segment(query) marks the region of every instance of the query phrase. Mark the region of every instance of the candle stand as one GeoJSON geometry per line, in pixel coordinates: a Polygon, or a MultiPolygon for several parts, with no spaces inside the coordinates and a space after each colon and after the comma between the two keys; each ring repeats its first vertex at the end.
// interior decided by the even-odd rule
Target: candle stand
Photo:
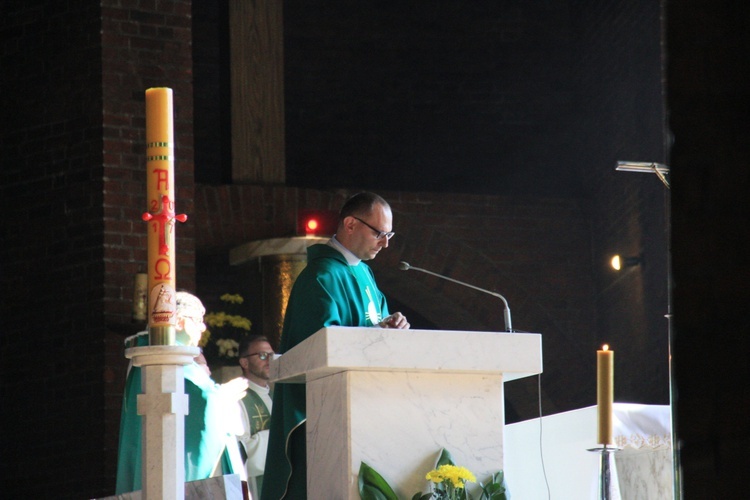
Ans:
{"type": "Polygon", "coordinates": [[[137,411],[142,417],[142,495],[144,499],[181,500],[185,498],[184,443],[184,418],[188,411],[188,397],[185,393],[183,367],[193,362],[194,357],[200,353],[199,347],[190,346],[143,346],[126,349],[125,355],[132,360],[134,366],[142,367],[142,393],[137,396],[137,411]]]}
{"type": "Polygon", "coordinates": [[[616,480],[613,480],[612,473],[612,461],[614,452],[619,451],[621,448],[604,445],[586,450],[600,454],[599,476],[598,487],[598,491],[597,500],[620,500],[620,496],[619,487],[616,480]]]}

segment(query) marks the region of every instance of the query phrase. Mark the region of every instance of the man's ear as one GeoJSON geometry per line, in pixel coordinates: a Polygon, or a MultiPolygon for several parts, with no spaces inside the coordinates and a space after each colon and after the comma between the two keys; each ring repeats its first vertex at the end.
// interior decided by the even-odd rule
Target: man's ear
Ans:
{"type": "Polygon", "coordinates": [[[241,368],[246,369],[248,368],[247,364],[248,364],[247,358],[243,357],[242,357],[240,358],[239,359],[239,366],[240,364],[241,368]]]}
{"type": "Polygon", "coordinates": [[[354,226],[357,221],[356,220],[353,216],[348,216],[343,219],[342,224],[348,233],[350,233],[354,230],[354,226]]]}

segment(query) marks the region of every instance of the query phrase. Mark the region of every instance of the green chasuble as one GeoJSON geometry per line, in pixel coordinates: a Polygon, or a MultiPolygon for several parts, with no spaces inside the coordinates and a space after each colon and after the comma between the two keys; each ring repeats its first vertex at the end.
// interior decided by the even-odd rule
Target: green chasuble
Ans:
{"type": "MultiPolygon", "coordinates": [[[[308,247],[308,263],[295,281],[287,306],[279,351],[283,354],[322,328],[330,326],[375,326],[381,319],[389,314],[385,298],[377,288],[372,271],[363,261],[352,267],[340,252],[328,245],[319,244],[308,247]]],[[[282,498],[297,500],[306,498],[305,416],[305,384],[275,384],[269,443],[261,500],[278,500],[282,498]]]]}
{"type": "MultiPolygon", "coordinates": [[[[230,433],[226,424],[226,412],[227,404],[224,397],[219,395],[217,385],[196,362],[184,367],[185,391],[189,398],[189,413],[185,418],[185,482],[209,478],[217,465],[222,474],[240,474],[241,461],[236,443],[236,436],[230,433]]],[[[127,376],[121,414],[116,485],[116,495],[142,489],[142,435],[141,416],[137,414],[137,395],[141,393],[141,368],[131,366],[127,376]]],[[[137,337],[138,346],[148,345],[148,335],[144,332],[137,337]]],[[[178,332],[178,342],[183,339],[178,332]]]]}

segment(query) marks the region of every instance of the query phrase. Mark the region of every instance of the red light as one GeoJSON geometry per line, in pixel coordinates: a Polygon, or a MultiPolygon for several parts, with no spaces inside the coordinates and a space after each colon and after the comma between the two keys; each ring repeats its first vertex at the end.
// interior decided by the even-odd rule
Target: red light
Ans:
{"type": "Polygon", "coordinates": [[[297,226],[296,233],[301,236],[330,236],[334,234],[336,230],[338,222],[338,213],[334,211],[322,209],[302,209],[297,212],[297,226]]]}

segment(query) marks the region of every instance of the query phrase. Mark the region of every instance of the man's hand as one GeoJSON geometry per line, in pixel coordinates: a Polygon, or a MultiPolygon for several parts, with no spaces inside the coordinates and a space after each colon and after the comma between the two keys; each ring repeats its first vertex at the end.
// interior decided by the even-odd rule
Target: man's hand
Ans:
{"type": "Polygon", "coordinates": [[[379,327],[386,328],[405,329],[409,329],[410,325],[407,320],[405,316],[400,312],[396,312],[388,316],[379,323],[379,327]]]}

